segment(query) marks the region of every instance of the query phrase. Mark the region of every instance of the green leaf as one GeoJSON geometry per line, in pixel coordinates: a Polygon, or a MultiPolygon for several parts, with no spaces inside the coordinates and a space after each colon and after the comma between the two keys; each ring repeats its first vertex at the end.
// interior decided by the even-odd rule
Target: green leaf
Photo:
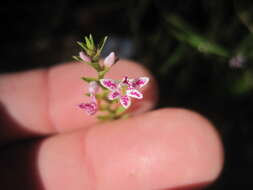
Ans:
{"type": "Polygon", "coordinates": [[[86,50],[88,48],[86,48],[84,43],[77,41],[77,44],[82,48],[86,50]]]}
{"type": "Polygon", "coordinates": [[[124,107],[120,106],[116,109],[115,113],[116,115],[120,115],[124,112],[125,112],[126,109],[124,107]]]}
{"type": "Polygon", "coordinates": [[[94,48],[95,46],[95,45],[92,35],[90,33],[89,38],[91,43],[94,48]]]}
{"type": "Polygon", "coordinates": [[[207,53],[217,55],[223,57],[230,57],[230,52],[219,44],[208,39],[202,35],[195,32],[194,31],[188,24],[184,22],[181,18],[174,15],[169,15],[166,19],[170,26],[169,27],[170,33],[176,38],[180,41],[181,41],[195,48],[199,51],[205,53],[207,53]]]}
{"type": "Polygon", "coordinates": [[[84,49],[87,55],[89,56],[93,56],[93,50],[88,49],[90,48],[84,47],[84,49]]]}
{"type": "Polygon", "coordinates": [[[72,56],[72,58],[79,62],[82,62],[82,59],[77,56],[72,56]]]}
{"type": "Polygon", "coordinates": [[[95,81],[99,81],[95,78],[87,77],[81,77],[81,79],[89,83],[90,82],[95,81]]]}
{"type": "Polygon", "coordinates": [[[102,121],[106,121],[111,120],[113,119],[111,115],[101,115],[97,116],[98,119],[102,121]]]}
{"type": "Polygon", "coordinates": [[[108,38],[108,36],[105,36],[104,39],[99,42],[98,47],[99,55],[102,50],[108,38]]]}
{"type": "Polygon", "coordinates": [[[90,49],[87,47],[86,46],[84,43],[78,41],[77,43],[80,47],[84,49],[86,54],[89,56],[92,56],[90,57],[94,56],[94,50],[90,49]]]}
{"type": "Polygon", "coordinates": [[[88,37],[85,36],[85,40],[87,48],[91,50],[93,49],[92,45],[88,37]]]}

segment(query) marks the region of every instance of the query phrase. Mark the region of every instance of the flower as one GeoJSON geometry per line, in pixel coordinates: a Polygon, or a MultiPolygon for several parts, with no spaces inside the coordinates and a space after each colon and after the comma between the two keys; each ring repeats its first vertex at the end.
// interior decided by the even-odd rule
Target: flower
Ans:
{"type": "Polygon", "coordinates": [[[119,82],[112,79],[101,79],[100,81],[101,85],[110,90],[108,97],[109,100],[114,100],[119,99],[122,106],[126,109],[131,105],[131,98],[142,99],[143,97],[143,95],[140,91],[139,93],[139,89],[146,85],[149,81],[149,78],[147,77],[141,77],[134,79],[128,79],[128,77],[125,77],[119,82]]]}
{"type": "Polygon", "coordinates": [[[91,62],[91,61],[90,57],[86,55],[83,51],[80,51],[79,53],[79,57],[85,62],[91,62]]]}
{"type": "Polygon", "coordinates": [[[97,102],[95,96],[91,96],[91,101],[88,103],[83,103],[79,104],[79,106],[80,108],[85,110],[86,111],[88,115],[93,115],[97,112],[98,108],[97,102]]]}
{"type": "Polygon", "coordinates": [[[118,58],[116,56],[114,52],[111,52],[104,60],[104,66],[109,68],[110,67],[117,62],[118,58]]]}
{"type": "Polygon", "coordinates": [[[232,68],[243,68],[245,66],[246,58],[242,55],[238,54],[240,55],[237,55],[233,57],[229,60],[229,66],[232,68]]]}
{"type": "Polygon", "coordinates": [[[99,88],[99,86],[97,82],[95,81],[93,81],[89,83],[88,91],[89,91],[91,99],[91,101],[87,103],[83,103],[79,104],[79,106],[80,108],[85,110],[86,111],[88,115],[93,115],[97,112],[98,108],[98,106],[96,98],[96,93],[98,92],[99,88]]]}

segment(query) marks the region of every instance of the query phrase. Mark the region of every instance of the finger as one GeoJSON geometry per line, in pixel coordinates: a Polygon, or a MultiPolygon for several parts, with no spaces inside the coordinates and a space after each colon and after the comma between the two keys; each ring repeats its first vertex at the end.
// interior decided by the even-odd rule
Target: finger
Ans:
{"type": "MultiPolygon", "coordinates": [[[[206,186],[215,180],[219,174],[221,170],[223,162],[223,156],[221,143],[216,131],[210,123],[199,115],[188,111],[176,109],[166,109],[152,112],[125,120],[108,123],[89,129],[83,129],[77,132],[60,134],[42,141],[34,161],[37,165],[37,170],[39,178],[31,189],[35,189],[38,184],[45,190],[52,190],[56,189],[67,190],[71,189],[75,190],[84,189],[90,190],[94,189],[99,190],[126,190],[187,189],[206,186]]],[[[2,186],[8,189],[16,189],[21,184],[15,183],[8,183],[8,181],[15,181],[15,179],[8,179],[8,176],[4,175],[5,172],[16,173],[9,169],[2,170],[4,166],[14,164],[7,158],[5,162],[1,162],[0,165],[3,175],[0,177],[3,181],[2,186]]],[[[26,179],[20,173],[19,179],[23,185],[36,181],[30,176],[26,179]]],[[[28,150],[24,148],[23,155],[27,154],[28,150]]],[[[20,158],[21,156],[18,154],[11,156],[20,158]]],[[[18,166],[25,167],[24,164],[19,163],[18,166]]],[[[17,159],[12,161],[17,165],[17,159]]],[[[18,167],[14,171],[21,171],[18,167]]],[[[27,171],[30,175],[35,173],[27,171]]]]}
{"type": "MultiPolygon", "coordinates": [[[[0,121],[2,125],[0,128],[0,139],[5,142],[15,139],[29,137],[37,135],[44,135],[59,132],[67,131],[88,126],[98,122],[94,117],[87,116],[83,111],[79,109],[77,105],[83,102],[89,101],[87,97],[83,94],[87,92],[87,84],[79,79],[83,76],[95,76],[95,71],[87,66],[87,65],[79,63],[71,63],[69,64],[64,64],[45,70],[42,69],[38,70],[12,74],[8,74],[0,76],[0,121]]],[[[110,77],[119,79],[126,75],[130,77],[148,76],[152,78],[148,71],[138,64],[128,61],[122,60],[111,69],[107,76],[110,77]]],[[[137,105],[142,112],[152,108],[156,101],[155,81],[152,79],[148,87],[144,89],[144,94],[145,98],[137,105]]]]}

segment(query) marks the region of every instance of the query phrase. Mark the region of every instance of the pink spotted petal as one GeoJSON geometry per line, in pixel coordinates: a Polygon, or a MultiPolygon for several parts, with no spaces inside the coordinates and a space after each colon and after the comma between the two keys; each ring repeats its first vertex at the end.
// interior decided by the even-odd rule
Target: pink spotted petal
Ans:
{"type": "Polygon", "coordinates": [[[80,108],[85,110],[88,115],[94,115],[97,111],[98,107],[97,109],[97,104],[95,102],[92,102],[88,103],[83,103],[79,105],[80,108]]]}
{"type": "Polygon", "coordinates": [[[118,87],[118,85],[114,80],[110,79],[101,79],[100,81],[101,85],[108,89],[112,91],[115,91],[118,87]]]}
{"type": "Polygon", "coordinates": [[[118,91],[112,91],[114,92],[110,92],[108,96],[109,101],[110,100],[114,100],[118,98],[119,98],[120,94],[120,92],[118,91]]]}
{"type": "Polygon", "coordinates": [[[149,78],[147,77],[140,77],[138,78],[133,80],[132,85],[133,88],[137,89],[141,88],[146,85],[149,81],[149,78]]]}
{"type": "Polygon", "coordinates": [[[131,101],[130,96],[129,98],[126,94],[125,96],[121,96],[120,98],[120,102],[122,106],[126,109],[131,105],[131,101]]]}
{"type": "Polygon", "coordinates": [[[127,96],[128,96],[138,99],[142,99],[143,98],[143,94],[142,93],[135,89],[131,90],[127,90],[126,94],[127,92],[127,96]]]}

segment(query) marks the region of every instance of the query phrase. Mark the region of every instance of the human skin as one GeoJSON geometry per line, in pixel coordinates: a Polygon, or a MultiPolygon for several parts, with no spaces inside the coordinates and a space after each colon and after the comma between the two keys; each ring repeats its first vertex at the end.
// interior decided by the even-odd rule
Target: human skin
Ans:
{"type": "Polygon", "coordinates": [[[214,182],[220,174],[223,164],[223,150],[220,138],[213,125],[201,115],[192,111],[178,108],[159,109],[154,111],[150,111],[154,106],[158,97],[158,90],[154,79],[148,71],[138,64],[121,59],[111,70],[108,77],[117,79],[127,75],[131,78],[142,76],[147,76],[151,78],[151,82],[143,89],[144,99],[135,103],[130,110],[133,114],[131,118],[105,123],[98,122],[95,117],[87,115],[76,106],[80,103],[87,101],[87,97],[83,96],[87,88],[86,84],[78,78],[82,76],[94,76],[95,72],[84,64],[76,63],[63,64],[47,69],[40,69],[17,73],[0,75],[0,120],[1,124],[0,131],[0,189],[67,190],[144,190],[195,189],[201,189],[214,182]]]}

